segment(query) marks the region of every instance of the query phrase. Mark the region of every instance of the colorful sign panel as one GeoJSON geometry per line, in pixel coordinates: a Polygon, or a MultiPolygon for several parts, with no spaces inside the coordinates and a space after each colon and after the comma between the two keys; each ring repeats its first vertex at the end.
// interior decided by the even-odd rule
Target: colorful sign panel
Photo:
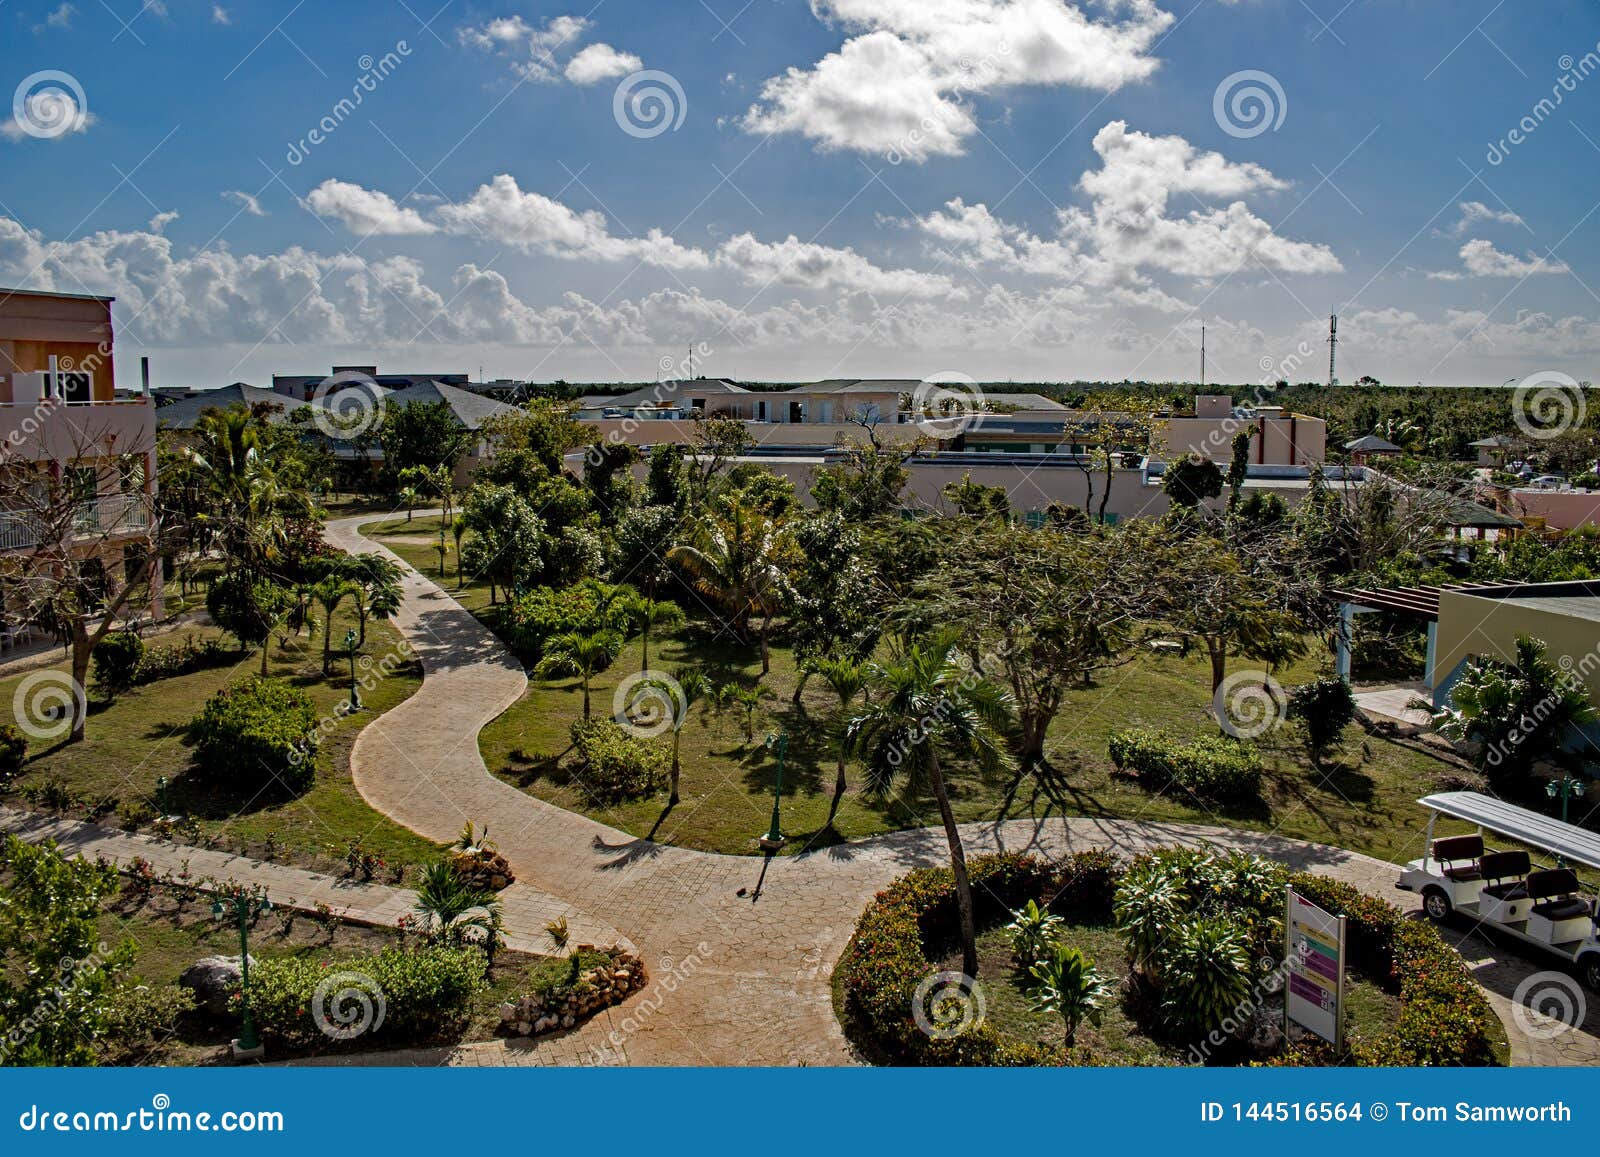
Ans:
{"type": "Polygon", "coordinates": [[[1320,909],[1288,888],[1286,916],[1286,959],[1285,1018],[1338,1047],[1342,1044],[1342,1008],[1344,988],[1345,919],[1320,909]]]}

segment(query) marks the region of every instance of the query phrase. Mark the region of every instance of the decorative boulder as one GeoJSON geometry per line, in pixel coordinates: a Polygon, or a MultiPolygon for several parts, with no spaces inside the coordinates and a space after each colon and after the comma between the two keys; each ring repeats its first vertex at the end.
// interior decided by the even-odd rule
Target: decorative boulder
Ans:
{"type": "Polygon", "coordinates": [[[218,1019],[227,1019],[230,1015],[229,1006],[232,995],[239,990],[242,980],[241,958],[237,956],[214,956],[201,959],[184,970],[179,979],[178,984],[195,992],[196,1010],[205,1015],[218,1019]]]}

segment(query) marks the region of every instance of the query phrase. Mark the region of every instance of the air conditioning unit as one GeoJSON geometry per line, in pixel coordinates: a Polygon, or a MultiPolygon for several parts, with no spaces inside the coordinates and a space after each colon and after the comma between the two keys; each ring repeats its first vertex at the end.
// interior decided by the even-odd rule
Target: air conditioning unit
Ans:
{"type": "Polygon", "coordinates": [[[52,375],[49,371],[12,374],[12,390],[14,403],[26,403],[37,402],[49,397],[60,398],[71,404],[85,404],[93,401],[93,375],[91,371],[75,370],[61,370],[52,375]]]}

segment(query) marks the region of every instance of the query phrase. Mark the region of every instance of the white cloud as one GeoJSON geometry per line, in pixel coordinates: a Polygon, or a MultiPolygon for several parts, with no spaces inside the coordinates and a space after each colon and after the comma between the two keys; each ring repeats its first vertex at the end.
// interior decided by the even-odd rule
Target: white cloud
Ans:
{"type": "Polygon", "coordinates": [[[1085,173],[1079,185],[1090,197],[1089,209],[1067,208],[1058,214],[1056,238],[1044,238],[994,216],[987,206],[954,199],[939,210],[916,219],[917,226],[937,244],[970,259],[1032,275],[1114,289],[1124,302],[1168,310],[1183,309],[1183,303],[1154,287],[1142,271],[1151,270],[1204,280],[1252,267],[1290,273],[1338,272],[1341,263],[1326,246],[1282,238],[1239,199],[1219,209],[1203,205],[1179,216],[1169,208],[1174,194],[1205,201],[1281,191],[1287,184],[1259,165],[1234,163],[1214,152],[1201,152],[1178,136],[1155,137],[1131,131],[1120,120],[1106,125],[1093,140],[1103,166],[1085,173]]]}
{"type": "Polygon", "coordinates": [[[159,212],[149,220],[149,228],[152,233],[159,234],[163,233],[166,226],[172,222],[179,219],[180,214],[176,211],[159,212]]]}
{"type": "Polygon", "coordinates": [[[261,217],[268,215],[267,211],[262,208],[258,199],[255,195],[239,190],[225,190],[220,193],[222,199],[236,203],[248,214],[252,216],[261,217]]]}
{"type": "Polygon", "coordinates": [[[329,179],[311,191],[305,199],[306,206],[318,216],[338,220],[354,233],[382,235],[416,235],[436,232],[438,227],[426,221],[415,209],[401,207],[387,194],[335,179],[329,179]]]}
{"type": "Polygon", "coordinates": [[[1459,202],[1460,216],[1449,232],[1454,236],[1460,236],[1479,223],[1491,223],[1504,224],[1519,227],[1525,227],[1525,222],[1519,215],[1509,210],[1503,211],[1493,209],[1480,202],[1459,202]]]}
{"type": "Polygon", "coordinates": [[[746,233],[731,238],[718,249],[717,265],[733,271],[746,281],[819,291],[835,290],[888,296],[939,297],[951,295],[956,289],[949,276],[906,269],[883,269],[849,247],[839,248],[801,241],[792,234],[780,243],[759,242],[752,234],[746,233]]]}
{"type": "Polygon", "coordinates": [[[620,51],[605,43],[596,43],[582,49],[568,61],[564,71],[566,78],[574,84],[589,85],[605,80],[626,76],[638,71],[644,66],[639,56],[620,51]]]}
{"type": "Polygon", "coordinates": [[[798,132],[823,148],[876,152],[920,162],[932,156],[961,154],[977,127],[969,98],[1022,85],[1068,85],[1109,92],[1152,75],[1159,63],[1147,53],[1173,20],[1151,0],[1123,0],[1103,7],[1126,12],[1125,19],[1094,19],[1068,0],[811,0],[819,19],[837,21],[856,34],[808,69],[794,68],[765,82],[759,101],[744,114],[742,126],[752,133],[798,132]]]}
{"type": "Polygon", "coordinates": [[[462,43],[484,50],[512,56],[515,70],[528,79],[543,82],[556,82],[563,74],[556,54],[571,47],[591,30],[593,23],[588,18],[569,15],[555,16],[539,24],[530,24],[519,15],[492,19],[484,25],[464,28],[459,33],[462,43]]]}
{"type": "Polygon", "coordinates": [[[226,26],[231,25],[232,21],[231,15],[221,4],[214,4],[211,13],[211,18],[213,23],[226,26]]]}
{"type": "Polygon", "coordinates": [[[33,30],[37,33],[47,29],[70,30],[73,19],[77,13],[75,6],[69,2],[64,2],[48,13],[43,24],[35,25],[33,30]]]}
{"type": "Polygon", "coordinates": [[[1542,257],[1530,252],[1525,258],[1500,251],[1488,239],[1474,239],[1465,243],[1458,252],[1465,271],[1448,270],[1433,272],[1428,275],[1433,280],[1454,281],[1469,277],[1502,278],[1524,278],[1541,275],[1563,274],[1569,272],[1569,266],[1555,257],[1542,257]]]}
{"type": "Polygon", "coordinates": [[[80,105],[72,92],[59,87],[48,87],[29,93],[25,99],[21,121],[14,116],[0,123],[0,138],[12,141],[20,141],[31,138],[56,140],[83,133],[98,119],[80,105]]]}

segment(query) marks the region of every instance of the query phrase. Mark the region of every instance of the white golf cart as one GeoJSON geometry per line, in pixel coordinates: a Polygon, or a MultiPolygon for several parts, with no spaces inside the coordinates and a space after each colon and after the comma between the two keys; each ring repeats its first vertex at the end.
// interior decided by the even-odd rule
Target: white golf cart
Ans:
{"type": "Polygon", "coordinates": [[[1493,833],[1558,857],[1562,863],[1572,863],[1600,870],[1600,835],[1520,807],[1471,791],[1433,794],[1417,801],[1429,811],[1427,855],[1404,866],[1396,888],[1420,894],[1428,917],[1441,922],[1457,910],[1493,930],[1513,936],[1578,966],[1588,987],[1600,990],[1600,941],[1594,896],[1586,895],[1574,871],[1569,867],[1536,868],[1525,850],[1496,851],[1485,845],[1485,833],[1493,833]],[[1435,825],[1440,815],[1477,825],[1478,833],[1434,838],[1435,825]]]}

